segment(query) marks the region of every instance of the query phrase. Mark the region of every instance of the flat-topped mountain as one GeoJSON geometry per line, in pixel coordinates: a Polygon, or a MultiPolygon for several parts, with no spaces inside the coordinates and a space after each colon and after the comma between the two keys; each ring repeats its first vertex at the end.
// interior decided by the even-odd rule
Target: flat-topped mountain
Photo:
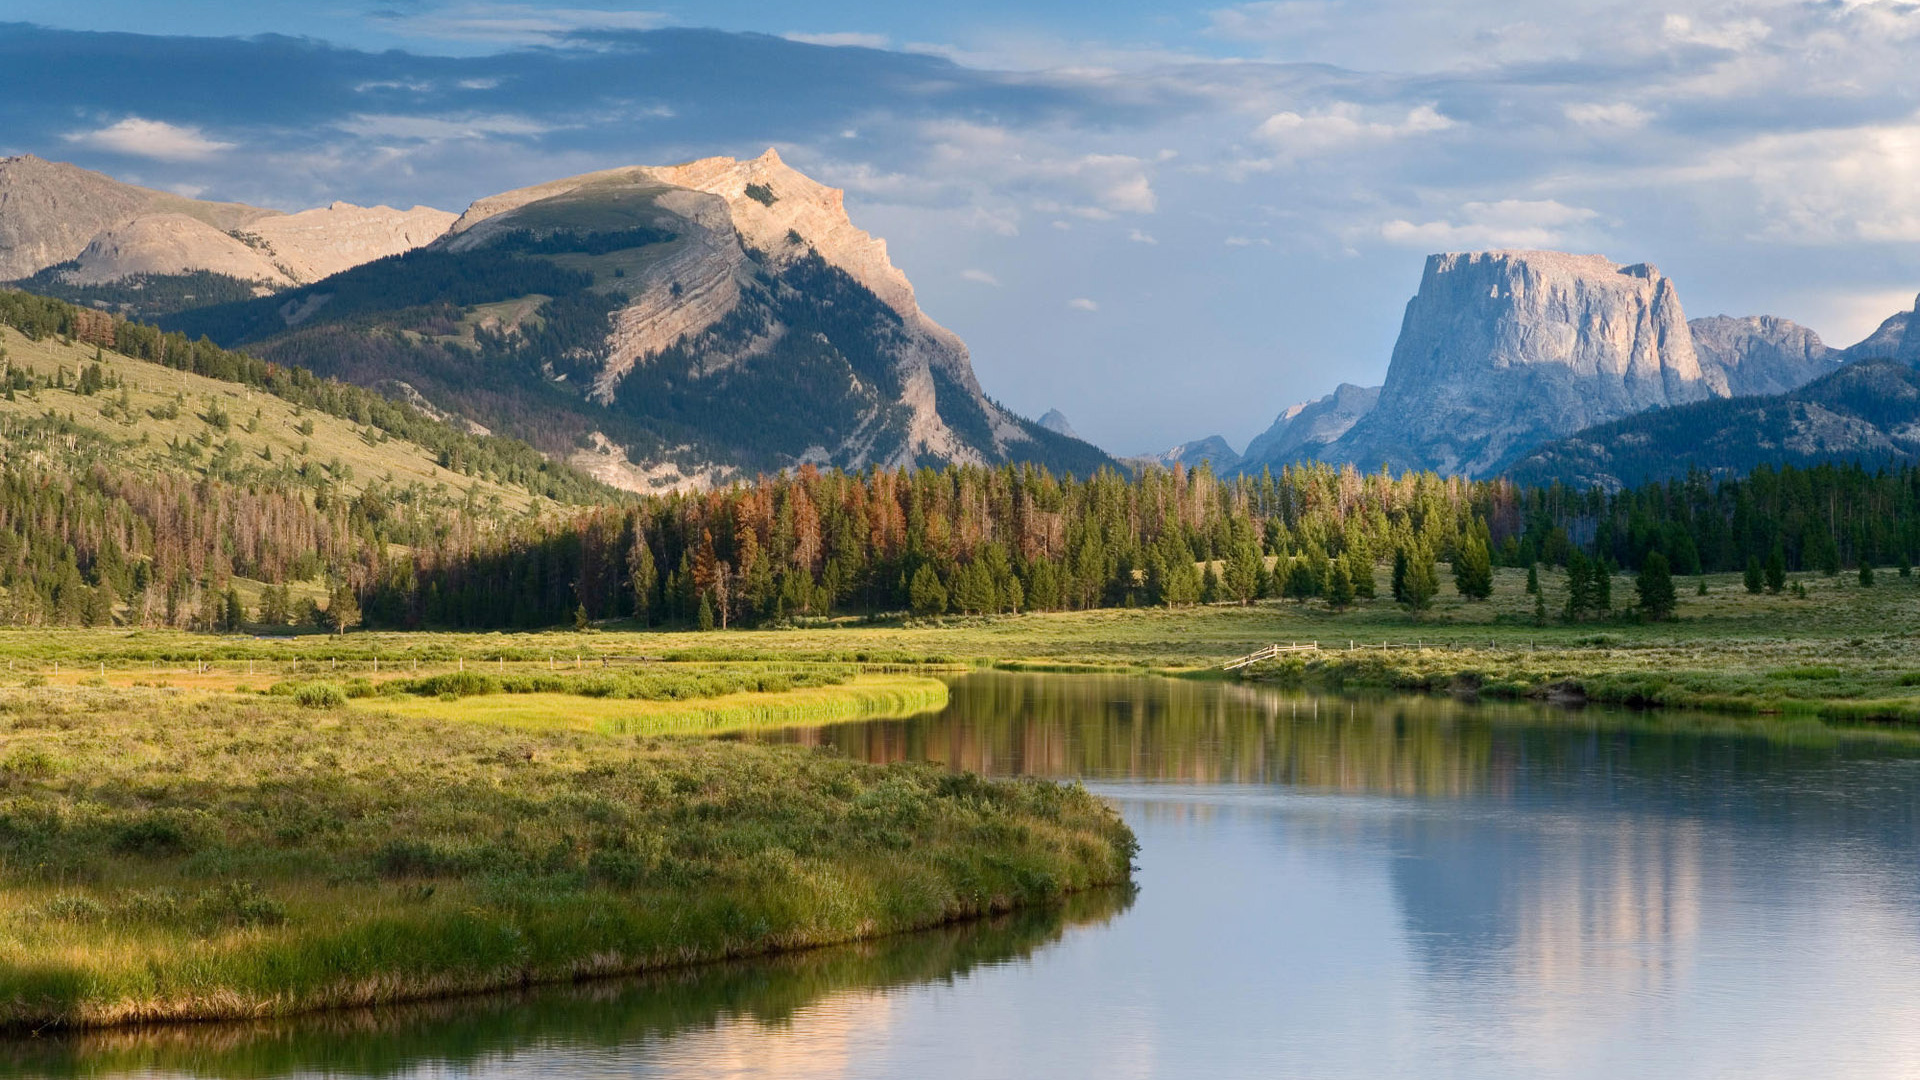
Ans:
{"type": "Polygon", "coordinates": [[[429,402],[436,409],[520,436],[618,486],[641,490],[702,486],[742,474],[809,463],[853,467],[1030,460],[1085,474],[1111,461],[1092,446],[1013,415],[983,394],[961,339],[921,312],[908,279],[888,260],[885,244],[848,220],[841,193],[807,178],[770,151],[753,160],[713,158],[672,167],[620,167],[479,199],[433,244],[263,298],[182,313],[170,325],[266,356],[429,402]]]}
{"type": "Polygon", "coordinates": [[[1904,350],[1905,315],[1888,320],[1874,337],[1847,351],[1828,347],[1807,327],[1772,316],[1685,318],[1675,285],[1650,264],[1619,265],[1603,257],[1536,250],[1430,255],[1418,293],[1409,303],[1384,386],[1370,389],[1344,384],[1326,398],[1291,407],[1249,445],[1242,472],[1308,459],[1479,476],[1500,470],[1541,444],[1628,416],[1705,400],[1785,393],[1830,374],[1850,357],[1893,354],[1904,350]]]}
{"type": "Polygon", "coordinates": [[[1649,408],[1686,403],[1712,395],[1672,282],[1648,264],[1622,266],[1602,257],[1530,250],[1430,256],[1419,291],[1409,303],[1378,403],[1345,434],[1318,455],[1326,460],[1477,475],[1487,473],[1538,441],[1649,408]]]}

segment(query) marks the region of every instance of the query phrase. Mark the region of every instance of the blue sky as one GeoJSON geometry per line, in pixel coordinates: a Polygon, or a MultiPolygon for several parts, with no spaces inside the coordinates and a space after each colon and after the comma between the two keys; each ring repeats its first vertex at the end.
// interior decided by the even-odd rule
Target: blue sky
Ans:
{"type": "Polygon", "coordinates": [[[1906,0],[1572,0],[1529,8],[1492,0],[1274,0],[1182,6],[1120,2],[769,5],[725,0],[686,7],[394,0],[288,3],[0,0],[0,153],[32,152],[181,192],[293,208],[338,199],[459,209],[478,196],[587,169],[778,149],[792,164],[846,190],[854,220],[886,239],[930,312],[967,338],[988,393],[1031,415],[1059,406],[1088,438],[1125,453],[1219,432],[1240,446],[1286,406],[1346,382],[1377,383],[1427,252],[1488,247],[1554,247],[1655,263],[1675,279],[1689,314],[1776,314],[1806,322],[1835,344],[1849,344],[1920,291],[1920,5],[1906,0]]]}

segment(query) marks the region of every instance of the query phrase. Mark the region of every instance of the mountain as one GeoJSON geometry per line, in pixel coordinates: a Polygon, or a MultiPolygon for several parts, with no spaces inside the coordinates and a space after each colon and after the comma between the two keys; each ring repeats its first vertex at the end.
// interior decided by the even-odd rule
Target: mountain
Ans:
{"type": "Polygon", "coordinates": [[[531,442],[617,486],[644,491],[707,486],[734,477],[809,463],[850,468],[1027,460],[1086,475],[1112,461],[1091,445],[1020,418],[987,398],[976,380],[965,344],[919,309],[910,282],[888,259],[885,243],[853,225],[840,193],[791,169],[771,150],[755,160],[713,158],[672,167],[627,167],[563,179],[478,200],[435,243],[273,295],[181,313],[167,325],[365,385],[378,386],[531,442]]]}
{"type": "Polygon", "coordinates": [[[1279,467],[1315,455],[1321,448],[1338,440],[1378,403],[1382,387],[1362,387],[1342,382],[1333,393],[1314,401],[1296,404],[1283,411],[1270,428],[1250,442],[1240,466],[1243,471],[1265,466],[1279,467]]]}
{"type": "Polygon", "coordinates": [[[1159,453],[1142,455],[1127,459],[1130,464],[1171,468],[1177,465],[1192,469],[1207,463],[1214,473],[1224,475],[1239,468],[1243,459],[1223,437],[1216,435],[1178,445],[1159,453]]]}
{"type": "Polygon", "coordinates": [[[1909,363],[1888,359],[1858,360],[1787,394],[1700,402],[1619,419],[1537,448],[1508,470],[1509,477],[1525,485],[1559,482],[1580,487],[1599,486],[1612,489],[1683,475],[1694,468],[1709,474],[1741,474],[1763,464],[1807,464],[1836,460],[1875,463],[1920,463],[1920,371],[1909,363]]]}
{"type": "Polygon", "coordinates": [[[1537,251],[1497,251],[1429,256],[1419,292],[1410,300],[1377,405],[1318,455],[1324,460],[1478,476],[1494,471],[1516,454],[1541,441],[1642,410],[1700,400],[1715,393],[1700,364],[1674,285],[1649,264],[1621,266],[1599,256],[1537,251]]]}
{"type": "Polygon", "coordinates": [[[1844,354],[1825,345],[1813,331],[1789,320],[1770,316],[1733,317],[1717,316],[1691,320],[1688,324],[1703,373],[1715,395],[1736,397],[1786,393],[1835,370],[1842,362],[1844,354]]]}
{"type": "Polygon", "coordinates": [[[1061,410],[1055,408],[1050,410],[1036,421],[1038,425],[1057,434],[1070,438],[1076,439],[1080,438],[1065,415],[1061,410]]]}
{"type": "MultiPolygon", "coordinates": [[[[1883,321],[1877,329],[1865,339],[1844,351],[1843,355],[1846,359],[1899,358],[1914,362],[1920,362],[1920,337],[1908,340],[1906,331],[1913,317],[1913,310],[1896,313],[1883,321]]],[[[1916,310],[1920,310],[1920,300],[1916,300],[1916,310]]]]}
{"type": "Polygon", "coordinates": [[[28,155],[0,160],[0,280],[18,281],[28,290],[88,302],[126,306],[150,315],[211,297],[238,297],[317,280],[369,261],[421,246],[444,234],[455,215],[425,207],[398,210],[385,206],[365,208],[341,202],[292,214],[235,203],[209,202],[121,183],[98,173],[28,155]]]}

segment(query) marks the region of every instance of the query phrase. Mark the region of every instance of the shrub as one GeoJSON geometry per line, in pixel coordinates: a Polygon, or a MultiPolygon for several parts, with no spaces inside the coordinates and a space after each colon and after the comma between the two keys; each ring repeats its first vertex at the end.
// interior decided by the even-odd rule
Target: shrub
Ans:
{"type": "Polygon", "coordinates": [[[157,857],[183,854],[192,851],[196,845],[191,834],[175,820],[164,815],[154,814],[126,825],[117,830],[112,841],[112,849],[123,854],[157,857]]]}
{"type": "Polygon", "coordinates": [[[347,694],[339,685],[323,682],[315,682],[301,685],[295,688],[292,695],[295,701],[304,707],[320,709],[330,709],[343,707],[347,700],[347,694]]]}
{"type": "Polygon", "coordinates": [[[288,916],[284,903],[261,891],[253,883],[236,881],[203,893],[196,904],[197,912],[212,924],[233,927],[276,926],[286,923],[288,916]]]}

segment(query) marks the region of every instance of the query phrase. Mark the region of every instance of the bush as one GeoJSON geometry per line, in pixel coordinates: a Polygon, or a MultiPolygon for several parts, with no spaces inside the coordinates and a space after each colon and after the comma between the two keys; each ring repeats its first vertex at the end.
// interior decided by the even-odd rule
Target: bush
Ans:
{"type": "Polygon", "coordinates": [[[346,691],[336,684],[325,682],[313,682],[298,685],[292,688],[291,695],[296,702],[305,707],[319,709],[333,709],[345,706],[348,698],[346,691]]]}

